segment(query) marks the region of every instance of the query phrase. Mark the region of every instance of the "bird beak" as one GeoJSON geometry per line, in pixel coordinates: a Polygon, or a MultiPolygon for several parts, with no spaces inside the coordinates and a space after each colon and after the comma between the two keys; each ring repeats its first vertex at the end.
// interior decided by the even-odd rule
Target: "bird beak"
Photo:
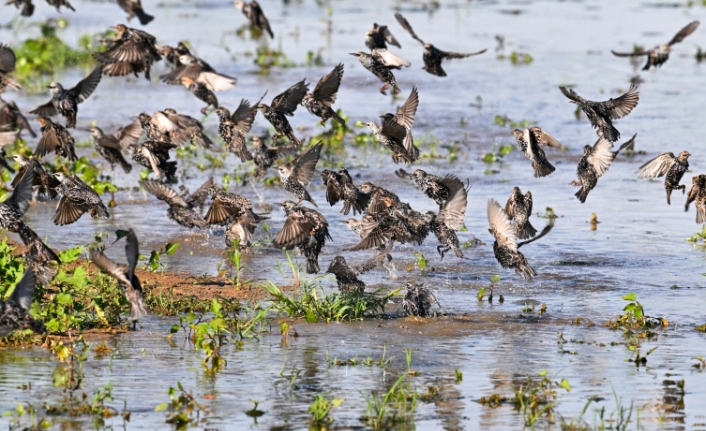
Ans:
{"type": "Polygon", "coordinates": [[[349,55],[355,56],[359,56],[358,55],[357,53],[349,53],[349,55]]]}

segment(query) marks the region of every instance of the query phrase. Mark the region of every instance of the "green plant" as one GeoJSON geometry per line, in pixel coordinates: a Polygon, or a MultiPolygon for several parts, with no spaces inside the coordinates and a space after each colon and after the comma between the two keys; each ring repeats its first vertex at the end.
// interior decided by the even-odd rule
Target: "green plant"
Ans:
{"type": "Polygon", "coordinates": [[[192,393],[185,391],[181,383],[177,381],[177,388],[169,387],[168,392],[171,401],[162,403],[156,406],[155,412],[167,411],[167,417],[166,422],[172,424],[178,429],[184,429],[190,424],[197,423],[201,414],[205,414],[209,411],[196,401],[192,393]]]}
{"type": "Polygon", "coordinates": [[[701,232],[697,232],[692,236],[686,239],[686,241],[694,243],[694,247],[700,249],[702,252],[706,250],[706,224],[703,224],[701,232]]]}
{"type": "Polygon", "coordinates": [[[533,61],[533,57],[529,54],[520,52],[513,51],[509,56],[510,62],[514,65],[525,65],[529,64],[533,61]]]}
{"type": "Polygon", "coordinates": [[[653,348],[648,350],[644,356],[642,356],[640,350],[636,348],[636,354],[635,358],[627,359],[629,360],[626,361],[635,363],[636,367],[638,367],[641,365],[645,365],[647,362],[647,357],[652,353],[659,347],[657,346],[653,347],[653,348]]]}
{"type": "Polygon", "coordinates": [[[373,393],[369,396],[365,396],[366,402],[366,415],[364,419],[368,426],[375,430],[388,429],[397,429],[406,427],[413,428],[413,414],[417,404],[418,395],[416,389],[411,388],[411,383],[408,375],[401,375],[387,392],[380,394],[373,393]],[[406,384],[402,383],[406,380],[406,384]]]}
{"type": "Polygon", "coordinates": [[[274,50],[266,45],[257,46],[254,63],[259,69],[259,73],[263,75],[268,75],[272,67],[287,68],[295,66],[287,57],[281,49],[274,50]]]}
{"type": "Polygon", "coordinates": [[[370,367],[374,365],[380,367],[384,367],[391,364],[394,358],[386,358],[386,346],[384,346],[382,355],[379,360],[375,360],[369,356],[365,359],[359,360],[357,356],[346,360],[340,360],[336,358],[331,359],[327,350],[326,357],[329,367],[334,365],[337,366],[356,366],[361,365],[370,367]]]}
{"type": "Polygon", "coordinates": [[[309,407],[308,411],[312,416],[312,426],[323,427],[327,424],[332,422],[334,420],[329,415],[330,411],[342,404],[346,400],[341,398],[329,400],[323,395],[317,394],[313,402],[309,407]]]}
{"type": "Polygon", "coordinates": [[[9,425],[8,429],[11,431],[20,430],[32,430],[47,429],[51,427],[51,423],[45,417],[37,421],[37,410],[30,404],[26,405],[20,402],[18,402],[14,410],[8,410],[2,413],[2,417],[9,418],[9,425]],[[28,422],[28,426],[23,426],[23,417],[29,414],[28,422]]]}
{"type": "MultiPolygon", "coordinates": [[[[637,300],[637,294],[633,292],[621,297],[624,301],[630,301],[623,309],[624,313],[610,320],[607,325],[613,329],[622,329],[626,331],[651,328],[659,326],[667,326],[667,321],[663,318],[654,318],[645,315],[643,307],[637,300]]],[[[630,334],[629,331],[625,334],[630,334]]]]}
{"type": "Polygon", "coordinates": [[[543,417],[550,423],[553,423],[554,417],[554,411],[558,394],[557,389],[561,388],[570,393],[571,387],[567,379],[563,379],[558,382],[549,377],[547,371],[544,370],[538,373],[539,379],[533,379],[528,375],[526,383],[515,389],[515,394],[514,401],[515,407],[522,415],[524,420],[525,426],[533,426],[537,421],[543,417]]]}
{"type": "Polygon", "coordinates": [[[161,260],[162,255],[167,254],[165,255],[170,256],[174,254],[180,245],[179,243],[167,243],[165,246],[158,250],[153,250],[150,255],[146,268],[151,271],[154,272],[161,269],[162,274],[166,271],[167,265],[162,263],[161,260]]]}

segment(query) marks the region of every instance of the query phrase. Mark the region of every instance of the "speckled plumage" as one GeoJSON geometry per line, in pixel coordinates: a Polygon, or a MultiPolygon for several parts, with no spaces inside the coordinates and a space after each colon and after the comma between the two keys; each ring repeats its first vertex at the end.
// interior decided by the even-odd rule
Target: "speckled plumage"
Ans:
{"type": "Polygon", "coordinates": [[[76,117],[78,110],[78,104],[86,100],[93,92],[101,80],[102,72],[102,66],[96,66],[89,75],[78,83],[72,88],[65,90],[61,84],[57,82],[52,82],[49,87],[53,95],[51,100],[45,104],[34,109],[28,112],[41,116],[50,117],[59,114],[66,118],[66,128],[75,128],[76,124],[76,117]]]}
{"type": "Polygon", "coordinates": [[[696,212],[696,223],[699,224],[706,223],[706,175],[700,174],[702,175],[696,175],[692,177],[692,185],[687,196],[687,200],[685,204],[685,211],[688,211],[691,202],[695,202],[696,212]]]}
{"type": "Polygon", "coordinates": [[[337,173],[326,169],[321,172],[321,176],[323,181],[326,186],[326,200],[332,206],[343,200],[344,204],[341,213],[347,216],[352,209],[354,217],[358,213],[363,213],[369,204],[370,199],[370,195],[362,192],[359,188],[354,185],[351,177],[346,168],[340,168],[337,173]]]}
{"type": "Polygon", "coordinates": [[[363,67],[369,71],[385,84],[380,89],[380,93],[386,96],[386,88],[391,85],[393,94],[399,94],[401,91],[398,86],[394,75],[390,69],[384,63],[377,59],[373,55],[362,52],[350,53],[357,58],[363,66],[363,67]]]}
{"type": "Polygon", "coordinates": [[[560,86],[562,93],[581,109],[585,113],[593,128],[597,128],[601,133],[602,137],[611,142],[616,142],[620,137],[620,133],[613,125],[612,120],[620,119],[626,116],[637,106],[639,99],[639,93],[636,85],[632,84],[626,93],[615,99],[600,102],[590,101],[582,98],[571,89],[560,86]]]}
{"type": "Polygon", "coordinates": [[[137,143],[143,132],[140,121],[136,121],[117,130],[116,132],[107,135],[99,128],[94,126],[88,130],[93,138],[95,149],[104,159],[110,163],[112,170],[116,164],[119,164],[125,173],[131,173],[132,167],[125,159],[121,150],[137,143]]]}
{"type": "Polygon", "coordinates": [[[297,108],[301,103],[308,90],[308,85],[303,79],[275,97],[270,106],[261,103],[257,103],[257,107],[264,116],[274,127],[277,134],[272,140],[275,141],[282,136],[287,136],[291,143],[301,147],[300,141],[296,137],[286,116],[292,116],[297,108]]]}
{"type": "Polygon", "coordinates": [[[691,154],[687,151],[682,151],[676,158],[672,152],[664,153],[643,164],[638,170],[638,178],[656,178],[665,176],[664,186],[666,191],[667,199],[667,203],[671,205],[671,194],[673,190],[680,190],[684,193],[686,186],[679,184],[684,174],[689,168],[688,158],[691,154]]]}
{"type": "Polygon", "coordinates": [[[306,94],[302,100],[301,104],[312,114],[321,118],[320,124],[323,125],[330,117],[344,126],[346,122],[333,110],[332,106],[336,100],[339,87],[343,76],[344,68],[343,64],[338,64],[335,68],[320,80],[312,93],[306,94]]]}
{"type": "Polygon", "coordinates": [[[305,188],[310,184],[324,144],[320,142],[315,145],[307,149],[289,163],[285,165],[280,165],[278,169],[282,185],[285,189],[294,195],[299,200],[296,205],[298,205],[304,200],[310,202],[316,207],[319,207],[305,188]]]}
{"type": "Polygon", "coordinates": [[[533,203],[531,191],[529,191],[523,196],[519,187],[514,187],[512,193],[508,199],[505,207],[505,211],[511,221],[514,220],[514,225],[518,239],[527,239],[533,237],[537,234],[537,231],[528,220],[532,213],[532,207],[533,203]]]}
{"type": "Polygon", "coordinates": [[[372,269],[387,259],[392,246],[392,243],[387,249],[375,254],[373,258],[356,267],[350,267],[343,256],[337,256],[334,258],[326,272],[334,275],[336,280],[339,291],[346,293],[362,293],[365,289],[365,283],[358,278],[359,275],[372,269]]]}
{"type": "Polygon", "coordinates": [[[61,184],[55,188],[61,197],[56,208],[56,213],[53,219],[55,224],[61,226],[74,223],[86,212],[89,212],[92,218],[109,218],[110,214],[98,194],[75,175],[70,177],[62,173],[55,174],[61,184]]]}
{"type": "MultiPolygon", "coordinates": [[[[174,190],[158,181],[152,180],[144,180],[139,183],[143,188],[160,200],[166,202],[169,206],[167,213],[167,217],[182,226],[191,229],[195,227],[204,228],[206,223],[199,213],[194,210],[194,206],[182,197],[177,194],[174,190]]],[[[206,184],[211,187],[213,184],[212,179],[209,179],[206,184]]]]}
{"type": "Polygon", "coordinates": [[[297,246],[307,259],[307,266],[306,270],[308,274],[314,274],[319,272],[318,257],[327,240],[332,240],[328,231],[328,223],[324,216],[312,209],[300,206],[293,202],[288,200],[282,203],[282,207],[288,217],[284,225],[273,241],[273,246],[290,250],[297,246]]]}
{"type": "Polygon", "coordinates": [[[162,50],[157,44],[154,36],[146,32],[119,24],[115,28],[116,34],[105,52],[97,52],[93,55],[99,63],[103,64],[103,74],[110,76],[124,76],[133,73],[136,77],[143,72],[146,79],[150,81],[150,69],[152,64],[162,59],[162,50]]]}
{"type": "Polygon", "coordinates": [[[636,133],[630,140],[626,142],[615,152],[609,150],[614,147],[612,143],[602,137],[592,146],[586,145],[584,148],[584,154],[578,164],[577,169],[578,180],[574,180],[569,184],[581,187],[575,196],[584,204],[588,194],[597,184],[598,178],[605,174],[620,151],[631,145],[635,141],[636,133]]]}
{"type": "Polygon", "coordinates": [[[620,57],[647,56],[647,61],[642,70],[646,71],[653,67],[657,68],[662,66],[668,59],[671,51],[671,47],[675,44],[681,42],[698,28],[700,23],[699,21],[693,21],[683,28],[674,36],[670,42],[663,44],[644,52],[623,53],[610,50],[614,55],[620,57]]]}
{"type": "Polygon", "coordinates": [[[410,282],[406,284],[406,292],[402,304],[404,311],[409,315],[420,317],[433,317],[437,314],[433,310],[434,305],[440,306],[440,305],[433,291],[422,284],[418,284],[410,282]]]}
{"type": "Polygon", "coordinates": [[[251,129],[254,120],[257,113],[257,106],[250,106],[249,101],[242,99],[238,107],[232,114],[225,107],[220,107],[215,111],[219,118],[219,124],[218,131],[224,141],[226,150],[237,154],[243,163],[248,160],[252,160],[253,156],[246,146],[246,136],[251,129]]]}
{"type": "Polygon", "coordinates": [[[47,117],[40,116],[37,119],[41,127],[41,136],[34,155],[40,158],[53,151],[59,156],[69,159],[71,161],[76,161],[78,158],[75,153],[75,141],[73,137],[62,125],[54,122],[47,117]]]}

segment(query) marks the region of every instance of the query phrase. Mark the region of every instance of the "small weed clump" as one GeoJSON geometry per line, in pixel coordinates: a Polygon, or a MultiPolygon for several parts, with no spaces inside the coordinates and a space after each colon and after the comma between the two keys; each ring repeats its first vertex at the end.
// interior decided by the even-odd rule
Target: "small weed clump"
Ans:
{"type": "Polygon", "coordinates": [[[308,410],[312,416],[312,420],[311,424],[313,429],[326,429],[326,425],[330,424],[334,420],[329,415],[332,409],[336,408],[343,403],[346,399],[335,399],[329,400],[323,395],[317,394],[314,400],[308,410]]]}
{"type": "Polygon", "coordinates": [[[155,409],[156,412],[167,411],[167,416],[166,423],[173,424],[178,429],[185,429],[191,424],[198,424],[201,414],[209,413],[206,407],[197,402],[192,393],[186,392],[180,382],[177,382],[177,388],[169,387],[168,392],[171,401],[159,404],[155,409]]]}
{"type": "Polygon", "coordinates": [[[610,320],[606,325],[612,329],[621,329],[625,331],[629,331],[647,329],[663,326],[664,327],[668,326],[668,321],[660,317],[650,317],[645,315],[643,307],[637,300],[637,296],[634,292],[621,297],[624,301],[630,301],[623,309],[624,313],[610,320]]]}

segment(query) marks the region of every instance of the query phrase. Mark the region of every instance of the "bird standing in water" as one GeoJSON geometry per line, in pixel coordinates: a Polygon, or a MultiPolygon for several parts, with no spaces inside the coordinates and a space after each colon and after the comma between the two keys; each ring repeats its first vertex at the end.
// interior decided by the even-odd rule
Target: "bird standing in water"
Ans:
{"type": "Polygon", "coordinates": [[[416,40],[422,44],[424,48],[423,59],[424,65],[423,69],[433,75],[443,77],[447,76],[441,65],[443,60],[450,59],[460,59],[478,55],[486,52],[487,48],[477,52],[471,53],[463,53],[449,52],[438,49],[432,44],[426,43],[417,36],[409,23],[400,13],[396,13],[395,16],[397,20],[404,29],[416,40]]]}
{"type": "Polygon", "coordinates": [[[673,190],[682,190],[683,194],[687,186],[679,184],[684,174],[689,168],[688,158],[691,154],[687,151],[682,151],[677,158],[670,152],[664,153],[643,164],[637,171],[639,179],[646,178],[658,178],[666,175],[664,185],[667,197],[667,203],[671,205],[671,194],[673,190]]]}
{"type": "Polygon", "coordinates": [[[636,134],[626,142],[616,151],[612,153],[613,144],[609,141],[602,137],[592,146],[588,145],[584,146],[584,154],[577,167],[578,180],[573,180],[570,185],[581,187],[575,196],[584,204],[588,194],[597,184],[597,180],[605,174],[620,151],[633,144],[636,134]]]}
{"type": "Polygon", "coordinates": [[[668,59],[671,51],[671,47],[675,44],[681,42],[698,28],[700,23],[699,21],[693,21],[683,28],[673,37],[671,41],[644,52],[622,53],[611,50],[614,55],[620,57],[626,57],[647,56],[647,62],[642,70],[646,71],[653,67],[657,68],[662,66],[668,59]]]}
{"type": "Polygon", "coordinates": [[[339,255],[334,258],[326,272],[335,276],[339,291],[346,293],[362,293],[365,289],[365,283],[357,278],[363,273],[371,270],[386,260],[393,246],[392,242],[389,247],[381,252],[375,254],[373,258],[356,267],[350,267],[347,263],[344,257],[339,255]]]}
{"type": "Polygon", "coordinates": [[[571,89],[567,89],[564,87],[559,87],[563,94],[581,109],[585,113],[593,128],[598,128],[597,133],[600,132],[602,137],[611,142],[616,142],[620,137],[620,133],[613,125],[612,120],[620,119],[626,116],[637,106],[639,99],[639,93],[636,85],[632,84],[626,93],[615,99],[600,102],[590,101],[582,98],[571,89]]]}

